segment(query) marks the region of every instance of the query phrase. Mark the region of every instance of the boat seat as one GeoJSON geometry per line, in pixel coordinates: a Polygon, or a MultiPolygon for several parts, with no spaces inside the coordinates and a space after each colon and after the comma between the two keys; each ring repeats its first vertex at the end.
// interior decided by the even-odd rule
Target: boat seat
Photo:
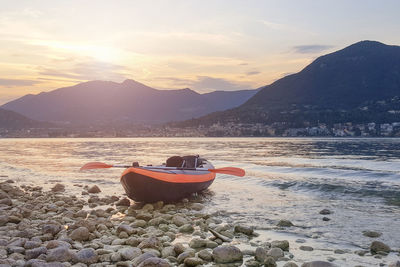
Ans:
{"type": "Polygon", "coordinates": [[[168,158],[166,162],[166,167],[183,167],[184,160],[185,159],[179,156],[173,156],[169,158],[168,158]]]}
{"type": "Polygon", "coordinates": [[[187,168],[195,168],[199,167],[202,163],[201,160],[197,154],[197,156],[193,156],[192,155],[188,156],[184,156],[183,159],[185,160],[185,164],[184,167],[187,168]]]}

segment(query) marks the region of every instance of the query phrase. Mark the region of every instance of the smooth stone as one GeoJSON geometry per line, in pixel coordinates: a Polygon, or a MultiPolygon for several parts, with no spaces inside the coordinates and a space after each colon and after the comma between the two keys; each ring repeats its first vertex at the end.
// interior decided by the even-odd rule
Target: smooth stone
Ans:
{"type": "Polygon", "coordinates": [[[144,239],[138,246],[138,248],[142,249],[147,248],[151,248],[160,249],[161,245],[161,243],[159,239],[155,237],[149,237],[151,238],[144,239]]]}
{"type": "Polygon", "coordinates": [[[277,265],[274,258],[270,256],[266,258],[264,262],[264,267],[276,267],[277,265]]]}
{"type": "Polygon", "coordinates": [[[145,228],[147,226],[147,222],[144,220],[142,220],[138,219],[140,220],[136,220],[130,225],[134,227],[138,227],[145,228]]]}
{"type": "Polygon", "coordinates": [[[185,250],[185,248],[183,244],[181,243],[176,243],[174,246],[174,250],[176,253],[178,255],[184,252],[185,250]]]}
{"type": "Polygon", "coordinates": [[[206,246],[207,248],[211,248],[212,249],[217,247],[218,245],[218,243],[210,240],[207,240],[206,242],[206,246]]]}
{"type": "Polygon", "coordinates": [[[199,258],[193,257],[189,257],[184,260],[184,264],[187,266],[192,267],[196,266],[201,265],[203,264],[203,260],[199,258]]]}
{"type": "Polygon", "coordinates": [[[160,258],[154,257],[146,259],[137,266],[139,267],[170,267],[170,264],[165,260],[160,258]]]}
{"type": "Polygon", "coordinates": [[[364,236],[372,238],[376,238],[381,236],[382,234],[382,233],[374,231],[364,231],[362,232],[364,236]]]}
{"type": "Polygon", "coordinates": [[[151,253],[148,252],[144,253],[138,257],[133,260],[132,262],[133,266],[137,266],[141,264],[141,263],[147,259],[155,257],[156,256],[151,253]]]}
{"type": "Polygon", "coordinates": [[[89,194],[90,193],[95,193],[93,194],[99,193],[101,192],[100,188],[96,185],[94,185],[87,190],[89,194]]]}
{"type": "Polygon", "coordinates": [[[282,227],[289,227],[294,226],[292,222],[288,220],[280,220],[277,224],[277,226],[282,227]]]}
{"type": "Polygon", "coordinates": [[[172,223],[179,227],[180,227],[186,224],[189,224],[189,221],[185,218],[184,217],[179,215],[174,215],[172,219],[172,223]]]}
{"type": "Polygon", "coordinates": [[[179,228],[179,232],[184,233],[192,233],[194,231],[194,227],[190,224],[186,224],[180,227],[179,228]]]}
{"type": "Polygon", "coordinates": [[[307,262],[302,264],[301,267],[335,267],[337,266],[329,262],[323,261],[310,261],[312,262],[307,262]]]}
{"type": "Polygon", "coordinates": [[[370,246],[370,250],[372,254],[376,254],[380,252],[384,252],[389,253],[391,250],[391,248],[382,242],[378,241],[373,241],[370,246]]]}
{"type": "Polygon", "coordinates": [[[267,257],[268,255],[267,256],[267,252],[264,248],[260,247],[257,247],[255,251],[255,259],[259,262],[263,263],[267,257]]]}
{"type": "Polygon", "coordinates": [[[42,242],[34,241],[26,241],[25,245],[24,246],[25,249],[31,249],[36,248],[40,246],[41,246],[42,242]]]}
{"type": "Polygon", "coordinates": [[[305,251],[313,251],[314,250],[313,247],[309,246],[300,246],[299,249],[305,251]]]}
{"type": "Polygon", "coordinates": [[[344,254],[347,253],[343,250],[339,249],[335,249],[334,252],[336,254],[344,254]]]}
{"type": "Polygon", "coordinates": [[[194,203],[189,207],[192,209],[198,211],[202,211],[200,210],[204,209],[204,205],[200,203],[194,203]]]}
{"type": "Polygon", "coordinates": [[[36,258],[40,255],[42,254],[46,254],[47,252],[47,248],[45,247],[38,247],[36,248],[30,249],[25,251],[25,258],[29,260],[30,259],[36,258]]]}
{"type": "Polygon", "coordinates": [[[74,262],[77,262],[87,264],[92,264],[97,262],[98,258],[98,256],[96,252],[93,248],[85,248],[74,254],[73,258],[74,262]]]}
{"type": "Polygon", "coordinates": [[[250,236],[252,235],[254,230],[253,229],[252,227],[249,227],[241,225],[237,225],[234,227],[234,231],[238,233],[242,233],[246,235],[250,236]]]}
{"type": "Polygon", "coordinates": [[[208,250],[206,249],[204,249],[198,252],[198,257],[204,260],[205,261],[212,261],[213,259],[212,253],[208,250]]]}
{"type": "Polygon", "coordinates": [[[46,261],[50,262],[55,261],[59,261],[64,262],[69,261],[72,257],[72,255],[70,251],[67,247],[61,246],[56,248],[48,250],[47,254],[46,261]]]}
{"type": "Polygon", "coordinates": [[[269,251],[268,249],[267,256],[271,256],[272,257],[276,260],[279,258],[284,256],[284,253],[282,249],[280,248],[271,248],[269,251]]]}
{"type": "Polygon", "coordinates": [[[122,248],[122,249],[118,251],[120,253],[123,260],[131,260],[142,255],[141,249],[132,247],[128,247],[126,248],[122,248]]]}
{"type": "Polygon", "coordinates": [[[195,251],[193,249],[189,249],[179,254],[179,256],[177,258],[178,263],[183,263],[186,258],[190,257],[194,257],[195,255],[195,251]]]}
{"type": "Polygon", "coordinates": [[[161,252],[161,254],[162,258],[166,258],[172,256],[172,257],[176,257],[176,253],[173,246],[167,246],[169,247],[164,247],[161,252]]]}
{"type": "Polygon", "coordinates": [[[69,236],[72,239],[76,241],[85,241],[89,239],[89,235],[90,233],[88,229],[88,228],[81,226],[71,232],[69,236]]]}
{"type": "Polygon", "coordinates": [[[238,261],[242,261],[243,257],[243,255],[240,249],[234,246],[228,245],[224,246],[220,246],[213,249],[213,255],[212,253],[215,262],[218,263],[230,263],[238,261]]]}
{"type": "Polygon", "coordinates": [[[324,209],[320,211],[319,214],[324,215],[328,215],[334,213],[330,210],[328,209],[324,209]]]}
{"type": "Polygon", "coordinates": [[[281,240],[283,241],[277,240],[271,242],[271,247],[273,248],[275,247],[280,248],[285,251],[289,251],[289,242],[286,240],[281,240]]]}
{"type": "Polygon", "coordinates": [[[130,200],[127,198],[123,198],[119,200],[114,204],[117,206],[124,206],[129,207],[130,205],[130,200]]]}
{"type": "Polygon", "coordinates": [[[325,221],[330,221],[331,219],[327,217],[323,217],[322,220],[325,221]]]}
{"type": "Polygon", "coordinates": [[[62,184],[57,183],[57,184],[52,187],[51,190],[51,191],[56,192],[61,192],[65,191],[65,186],[62,184]]]}
{"type": "Polygon", "coordinates": [[[199,238],[194,238],[190,241],[189,246],[189,247],[194,248],[201,248],[206,247],[207,243],[207,240],[199,238]]]}
{"type": "Polygon", "coordinates": [[[142,207],[143,212],[144,211],[153,211],[154,210],[154,206],[152,204],[148,203],[146,204],[142,207]]]}
{"type": "Polygon", "coordinates": [[[129,225],[125,224],[122,224],[118,226],[117,229],[117,233],[125,232],[130,235],[131,234],[134,232],[134,228],[129,225]]]}

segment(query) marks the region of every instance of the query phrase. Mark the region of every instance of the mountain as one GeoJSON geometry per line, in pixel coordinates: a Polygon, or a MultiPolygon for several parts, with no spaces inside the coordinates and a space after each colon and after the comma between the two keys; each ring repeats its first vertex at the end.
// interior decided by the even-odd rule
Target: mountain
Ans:
{"type": "Polygon", "coordinates": [[[2,108],[14,111],[36,120],[78,124],[85,124],[132,123],[160,123],[183,120],[202,116],[211,112],[228,109],[242,104],[257,92],[256,90],[229,91],[217,91],[205,94],[200,94],[190,89],[170,90],[158,90],[132,80],[126,80],[121,83],[106,81],[92,81],[78,84],[74,86],[57,89],[49,92],[43,92],[37,95],[27,95],[3,105],[2,108]]]}
{"type": "Polygon", "coordinates": [[[36,121],[35,121],[15,112],[7,110],[0,108],[0,130],[5,130],[3,129],[12,130],[17,130],[22,129],[35,128],[49,126],[49,124],[44,123],[36,121]]]}
{"type": "Polygon", "coordinates": [[[227,111],[214,113],[195,120],[191,120],[180,124],[182,126],[207,125],[217,122],[265,123],[284,122],[299,126],[305,123],[312,124],[319,122],[331,123],[342,122],[400,121],[398,114],[400,110],[400,46],[390,46],[376,41],[361,41],[336,52],[319,57],[298,73],[287,76],[261,88],[261,90],[241,106],[227,111]]]}

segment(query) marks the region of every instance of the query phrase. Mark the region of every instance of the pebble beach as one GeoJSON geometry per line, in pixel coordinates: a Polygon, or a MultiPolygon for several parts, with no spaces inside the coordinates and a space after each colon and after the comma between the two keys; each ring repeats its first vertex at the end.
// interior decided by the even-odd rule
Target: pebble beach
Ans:
{"type": "MultiPolygon", "coordinates": [[[[304,254],[313,252],[314,248],[301,239],[291,240],[282,239],[272,240],[271,237],[287,228],[298,227],[290,221],[282,219],[277,222],[276,226],[267,230],[261,226],[226,220],[218,213],[210,213],[205,211],[201,195],[193,196],[176,203],[158,203],[137,204],[122,195],[106,196],[98,185],[75,184],[74,188],[81,188],[81,195],[73,194],[63,183],[57,183],[48,188],[30,185],[18,184],[4,176],[0,183],[0,266],[152,266],[275,266],[294,267],[365,266],[336,264],[336,258],[361,257],[375,266],[400,266],[398,259],[400,252],[377,240],[380,232],[368,231],[362,233],[372,239],[368,248],[354,250],[344,249],[326,249],[326,256],[318,260],[304,261],[304,254]],[[299,252],[303,256],[297,259],[299,252]]],[[[319,212],[329,221],[330,209],[324,209],[319,212]]]]}

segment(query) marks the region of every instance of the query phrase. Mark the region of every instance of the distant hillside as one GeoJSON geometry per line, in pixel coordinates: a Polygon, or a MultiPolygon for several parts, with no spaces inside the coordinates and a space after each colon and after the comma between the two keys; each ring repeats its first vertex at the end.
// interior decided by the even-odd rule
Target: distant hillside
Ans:
{"type": "Polygon", "coordinates": [[[26,129],[31,128],[35,128],[49,126],[49,124],[41,122],[35,121],[15,112],[7,110],[0,108],[0,130],[5,130],[3,129],[11,130],[26,129]]]}
{"type": "Polygon", "coordinates": [[[84,124],[102,124],[128,122],[135,123],[160,123],[183,120],[198,117],[212,112],[229,109],[242,104],[257,92],[256,90],[247,90],[227,92],[220,91],[204,94],[200,94],[190,89],[170,90],[157,90],[132,80],[127,80],[121,83],[102,81],[92,81],[83,83],[70,87],[61,88],[50,92],[44,92],[37,95],[27,95],[5,104],[2,108],[14,111],[36,120],[56,122],[66,122],[84,124]]]}
{"type": "Polygon", "coordinates": [[[298,73],[284,77],[267,86],[261,88],[261,90],[241,106],[227,111],[214,113],[195,120],[191,120],[180,124],[182,126],[193,126],[201,124],[207,125],[217,122],[239,122],[243,123],[250,122],[270,123],[277,122],[287,122],[297,126],[307,123],[323,122],[327,123],[344,122],[365,122],[374,121],[379,122],[400,121],[399,115],[400,109],[400,47],[386,45],[382,43],[371,41],[362,41],[338,51],[318,58],[298,73]]]}

